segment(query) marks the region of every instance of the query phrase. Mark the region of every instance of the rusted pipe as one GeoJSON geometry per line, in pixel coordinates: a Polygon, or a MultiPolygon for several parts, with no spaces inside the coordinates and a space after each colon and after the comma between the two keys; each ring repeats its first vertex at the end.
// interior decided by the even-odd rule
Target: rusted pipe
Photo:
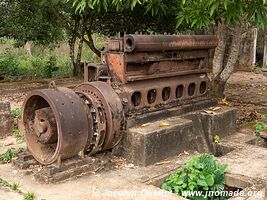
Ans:
{"type": "Polygon", "coordinates": [[[218,44],[218,40],[216,36],[210,35],[134,35],[130,34],[132,35],[126,35],[124,38],[124,51],[127,52],[131,52],[135,51],[142,52],[150,52],[161,51],[159,52],[168,51],[183,50],[206,49],[215,48],[218,44]]]}

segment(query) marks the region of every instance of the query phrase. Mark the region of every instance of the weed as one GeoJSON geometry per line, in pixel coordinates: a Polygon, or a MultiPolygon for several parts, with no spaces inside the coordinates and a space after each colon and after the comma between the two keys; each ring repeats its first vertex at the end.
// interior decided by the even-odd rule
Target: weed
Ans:
{"type": "Polygon", "coordinates": [[[257,142],[259,142],[263,141],[263,138],[259,136],[257,136],[256,139],[257,142]]]}
{"type": "Polygon", "coordinates": [[[12,159],[18,156],[18,154],[23,152],[26,151],[22,148],[17,149],[11,148],[12,149],[8,149],[5,153],[1,154],[0,155],[0,163],[7,164],[5,163],[10,163],[12,159]]]}
{"type": "Polygon", "coordinates": [[[13,135],[15,138],[17,143],[19,144],[23,142],[24,141],[24,137],[23,136],[18,129],[19,128],[14,128],[13,131],[13,135]]]}
{"type": "Polygon", "coordinates": [[[263,119],[267,119],[267,114],[262,114],[260,118],[263,119]]]}
{"type": "Polygon", "coordinates": [[[21,112],[22,114],[21,108],[15,108],[11,110],[11,113],[14,119],[17,119],[21,117],[21,112]]]}
{"type": "Polygon", "coordinates": [[[267,127],[265,123],[261,122],[257,122],[253,127],[255,128],[256,133],[259,133],[265,130],[266,130],[267,127]]]}
{"type": "Polygon", "coordinates": [[[15,191],[19,190],[19,185],[20,184],[14,183],[11,185],[11,189],[15,191]]]}
{"type": "Polygon", "coordinates": [[[248,125],[248,121],[246,120],[242,120],[241,123],[242,126],[247,126],[248,125]]]}
{"type": "Polygon", "coordinates": [[[0,178],[0,185],[4,186],[5,187],[9,188],[20,193],[22,193],[22,192],[19,188],[19,184],[15,183],[12,183],[12,184],[5,180],[0,178]]]}
{"type": "Polygon", "coordinates": [[[24,194],[24,200],[35,200],[35,194],[31,192],[28,192],[24,194]]]}
{"type": "Polygon", "coordinates": [[[19,184],[17,183],[12,183],[12,184],[8,182],[8,181],[1,178],[0,179],[0,185],[4,187],[9,188],[14,191],[18,193],[19,194],[24,195],[24,200],[35,200],[36,198],[34,193],[33,192],[29,192],[25,193],[20,190],[19,188],[19,184]]]}
{"type": "MultiPolygon", "coordinates": [[[[208,154],[203,154],[198,157],[193,156],[190,161],[186,163],[183,167],[181,167],[174,173],[169,176],[162,185],[162,189],[167,191],[171,191],[177,194],[182,195],[182,191],[214,191],[216,194],[216,191],[224,191],[225,179],[224,174],[227,169],[227,165],[222,164],[218,163],[212,155],[208,154]]],[[[199,197],[190,196],[190,199],[194,200],[197,199],[204,199],[199,197]]],[[[204,198],[207,199],[215,199],[215,196],[213,197],[204,198]]],[[[223,197],[220,197],[220,200],[227,199],[223,197]]]]}
{"type": "Polygon", "coordinates": [[[218,135],[214,135],[213,139],[214,141],[214,143],[218,144],[220,141],[220,137],[218,135]]]}
{"type": "Polygon", "coordinates": [[[1,185],[5,187],[9,187],[10,189],[11,185],[8,181],[7,181],[3,179],[0,178],[0,185],[1,185]]]}

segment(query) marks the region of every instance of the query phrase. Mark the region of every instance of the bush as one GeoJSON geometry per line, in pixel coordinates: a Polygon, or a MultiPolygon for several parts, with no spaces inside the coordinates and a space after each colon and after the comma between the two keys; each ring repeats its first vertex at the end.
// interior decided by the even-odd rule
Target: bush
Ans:
{"type": "Polygon", "coordinates": [[[205,198],[205,191],[223,191],[224,189],[225,179],[224,174],[227,169],[227,165],[222,164],[218,163],[212,155],[208,154],[203,154],[198,157],[194,157],[182,167],[181,167],[174,173],[169,176],[162,185],[162,189],[167,191],[171,191],[181,196],[183,191],[203,191],[203,197],[191,196],[186,198],[193,200],[207,199],[210,200],[219,200],[226,199],[226,197],[221,197],[209,196],[205,198]]]}
{"type": "Polygon", "coordinates": [[[7,77],[10,76],[25,76],[45,78],[50,78],[56,76],[69,76],[71,71],[69,67],[69,59],[67,56],[58,58],[53,51],[46,51],[45,48],[42,56],[38,51],[38,54],[31,56],[27,54],[23,48],[15,48],[11,46],[4,48],[6,49],[1,49],[0,54],[0,72],[5,73],[7,77]]]}

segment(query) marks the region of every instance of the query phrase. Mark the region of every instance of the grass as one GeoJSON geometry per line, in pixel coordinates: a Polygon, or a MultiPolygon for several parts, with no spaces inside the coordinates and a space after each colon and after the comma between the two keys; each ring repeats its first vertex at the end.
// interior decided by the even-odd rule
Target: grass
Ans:
{"type": "Polygon", "coordinates": [[[8,149],[5,153],[1,154],[0,155],[0,163],[4,164],[9,163],[10,163],[12,159],[18,156],[18,154],[19,154],[25,151],[25,150],[26,149],[22,148],[17,149],[12,148],[8,149]]]}
{"type": "Polygon", "coordinates": [[[257,122],[253,127],[255,128],[256,133],[259,133],[267,129],[267,125],[265,123],[261,122],[257,122]]]}
{"type": "Polygon", "coordinates": [[[35,194],[32,192],[28,192],[24,193],[19,187],[19,184],[14,182],[15,183],[9,183],[8,181],[1,178],[0,179],[0,185],[4,187],[8,188],[22,195],[23,195],[24,200],[35,200],[36,198],[35,194]]]}
{"type": "Polygon", "coordinates": [[[23,193],[19,188],[19,184],[14,182],[13,184],[12,182],[12,184],[5,180],[0,178],[0,185],[4,186],[2,187],[10,188],[12,190],[17,192],[21,194],[23,193]]]}
{"type": "Polygon", "coordinates": [[[24,194],[24,200],[35,200],[35,198],[36,198],[34,193],[32,192],[28,192],[24,194]]]}
{"type": "Polygon", "coordinates": [[[22,112],[21,108],[15,108],[11,110],[11,112],[12,116],[15,121],[13,131],[13,135],[15,138],[17,143],[19,144],[23,142],[24,141],[24,137],[23,136],[18,129],[18,126],[17,121],[21,116],[22,112]]]}
{"type": "Polygon", "coordinates": [[[22,112],[21,108],[15,108],[11,110],[12,117],[15,119],[17,119],[21,117],[22,112]]]}
{"type": "Polygon", "coordinates": [[[17,145],[18,144],[19,144],[23,142],[24,141],[24,137],[20,132],[16,126],[13,130],[13,136],[15,137],[17,145]]]}

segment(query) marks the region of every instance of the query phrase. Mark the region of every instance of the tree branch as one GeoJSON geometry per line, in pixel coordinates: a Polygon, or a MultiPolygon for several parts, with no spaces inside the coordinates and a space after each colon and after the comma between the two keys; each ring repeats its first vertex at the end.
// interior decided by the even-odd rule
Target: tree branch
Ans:
{"type": "Polygon", "coordinates": [[[97,56],[101,57],[101,53],[95,46],[92,36],[92,29],[93,17],[92,13],[91,13],[86,16],[88,17],[84,17],[85,19],[83,20],[85,29],[88,39],[89,40],[84,39],[84,41],[97,56]]]}

